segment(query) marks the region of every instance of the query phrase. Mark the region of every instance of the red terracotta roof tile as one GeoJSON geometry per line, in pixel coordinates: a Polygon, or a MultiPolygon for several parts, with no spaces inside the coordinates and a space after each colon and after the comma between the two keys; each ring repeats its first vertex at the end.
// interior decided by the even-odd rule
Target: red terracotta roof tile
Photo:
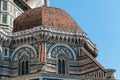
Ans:
{"type": "Polygon", "coordinates": [[[83,32],[81,28],[80,30],[80,28],[76,23],[71,17],[71,16],[64,11],[58,8],[49,7],[45,6],[43,6],[41,7],[29,10],[17,17],[14,21],[14,27],[13,32],[16,32],[24,30],[30,29],[37,26],[43,26],[41,25],[45,26],[57,28],[60,29],[58,28],[65,30],[67,30],[76,31],[76,30],[80,32],[83,32]]]}

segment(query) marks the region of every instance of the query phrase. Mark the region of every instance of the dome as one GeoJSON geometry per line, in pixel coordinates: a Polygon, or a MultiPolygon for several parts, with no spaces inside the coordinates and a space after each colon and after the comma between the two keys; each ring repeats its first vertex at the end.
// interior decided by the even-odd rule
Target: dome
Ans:
{"type": "Polygon", "coordinates": [[[41,7],[32,9],[25,12],[19,16],[14,20],[14,25],[13,32],[16,32],[24,30],[31,29],[37,26],[46,26],[50,27],[55,28],[66,30],[69,31],[67,30],[71,31],[69,30],[73,31],[77,31],[76,30],[80,32],[83,32],[77,24],[71,17],[71,16],[64,11],[58,8],[49,7],[45,6],[43,6],[41,7]]]}

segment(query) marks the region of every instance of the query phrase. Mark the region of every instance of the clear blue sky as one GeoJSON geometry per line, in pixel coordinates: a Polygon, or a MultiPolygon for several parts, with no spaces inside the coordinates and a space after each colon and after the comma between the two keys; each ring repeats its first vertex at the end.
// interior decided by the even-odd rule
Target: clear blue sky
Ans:
{"type": "Polygon", "coordinates": [[[53,7],[57,7],[62,9],[69,13],[78,24],[87,34],[90,39],[96,44],[97,44],[99,50],[99,54],[97,58],[98,61],[106,68],[112,68],[116,69],[116,71],[115,75],[117,79],[120,79],[120,0],[51,0],[50,5],[53,7]]]}

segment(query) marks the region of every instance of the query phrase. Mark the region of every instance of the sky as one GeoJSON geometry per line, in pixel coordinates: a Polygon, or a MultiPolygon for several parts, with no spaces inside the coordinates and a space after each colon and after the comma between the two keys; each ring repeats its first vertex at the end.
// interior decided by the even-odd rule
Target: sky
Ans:
{"type": "Polygon", "coordinates": [[[110,69],[116,69],[115,76],[118,79],[120,79],[120,0],[50,0],[50,6],[60,8],[64,10],[72,16],[72,17],[77,23],[87,34],[90,40],[92,40],[93,43],[97,44],[98,50],[99,50],[97,59],[105,68],[110,69]]]}

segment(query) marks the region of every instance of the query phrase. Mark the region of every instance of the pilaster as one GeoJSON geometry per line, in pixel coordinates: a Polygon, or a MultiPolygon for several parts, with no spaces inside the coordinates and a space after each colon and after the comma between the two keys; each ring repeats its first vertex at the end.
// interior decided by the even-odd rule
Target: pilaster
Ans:
{"type": "Polygon", "coordinates": [[[38,63],[45,63],[46,61],[46,44],[47,43],[43,42],[39,44],[39,54],[38,59],[38,63]]]}

